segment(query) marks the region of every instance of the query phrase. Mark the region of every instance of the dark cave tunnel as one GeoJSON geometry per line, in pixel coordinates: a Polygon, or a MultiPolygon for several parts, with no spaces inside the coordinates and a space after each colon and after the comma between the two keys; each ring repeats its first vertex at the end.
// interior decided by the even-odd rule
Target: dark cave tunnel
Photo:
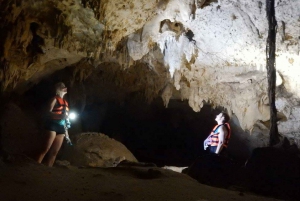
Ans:
{"type": "Polygon", "coordinates": [[[214,119],[223,110],[220,108],[213,109],[209,104],[204,105],[200,112],[195,112],[189,107],[188,102],[175,99],[171,99],[167,108],[165,107],[161,98],[159,97],[155,99],[149,104],[145,100],[135,98],[136,94],[132,93],[122,101],[113,100],[105,98],[93,97],[93,95],[86,95],[86,103],[79,102],[73,100],[76,89],[76,85],[71,86],[71,82],[64,76],[70,73],[71,68],[67,68],[59,72],[57,72],[30,88],[23,96],[25,100],[21,104],[22,108],[35,108],[35,112],[31,111],[41,126],[42,124],[41,111],[45,110],[45,105],[50,98],[55,94],[53,88],[54,84],[60,81],[64,81],[68,87],[68,93],[65,97],[68,101],[70,105],[70,109],[77,112],[79,116],[72,124],[70,131],[71,136],[79,133],[90,132],[102,133],[123,143],[134,155],[140,162],[152,162],[159,166],[169,165],[176,166],[189,166],[203,151],[203,141],[209,134],[211,130],[216,123],[214,119]]]}
{"type": "Polygon", "coordinates": [[[160,166],[166,165],[181,166],[187,166],[191,164],[203,149],[202,143],[209,133],[214,124],[214,118],[218,110],[213,110],[208,106],[204,107],[201,113],[197,113],[193,112],[186,102],[182,102],[177,100],[171,100],[168,108],[164,108],[162,101],[158,99],[151,104],[144,103],[138,104],[124,103],[120,105],[113,103],[104,103],[102,107],[93,106],[99,109],[98,114],[95,114],[95,109],[86,109],[82,115],[82,119],[83,131],[95,131],[107,134],[109,136],[120,141],[128,147],[133,153],[139,161],[152,162],[160,166]],[[95,119],[91,118],[98,115],[95,119]],[[99,115],[104,113],[103,117],[99,115]],[[105,112],[101,112],[104,108],[105,112]],[[100,126],[98,122],[102,122],[100,126]],[[90,125],[90,128],[85,127],[90,125]]]}

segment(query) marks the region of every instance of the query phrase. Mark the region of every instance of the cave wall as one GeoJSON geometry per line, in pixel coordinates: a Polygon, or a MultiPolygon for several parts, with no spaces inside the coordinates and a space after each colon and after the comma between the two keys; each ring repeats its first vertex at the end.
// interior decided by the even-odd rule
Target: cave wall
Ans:
{"type": "MultiPolygon", "coordinates": [[[[240,127],[251,135],[267,137],[265,133],[268,129],[269,113],[267,90],[265,51],[268,28],[265,9],[265,1],[257,0],[252,1],[224,0],[213,1],[207,0],[196,1],[164,0],[151,1],[89,0],[82,1],[76,0],[49,1],[37,0],[15,1],[3,0],[1,4],[1,26],[0,49],[0,76],[2,94],[13,92],[22,94],[42,79],[67,66],[78,66],[69,76],[70,83],[92,81],[101,85],[101,81],[93,74],[95,69],[104,72],[103,81],[115,82],[127,93],[115,94],[116,99],[138,90],[150,101],[160,96],[167,108],[170,99],[187,100],[190,106],[195,112],[199,112],[206,101],[213,107],[221,106],[227,109],[230,114],[237,117],[240,127]],[[125,72],[134,76],[122,76],[125,72]]],[[[276,18],[278,23],[276,51],[277,85],[276,106],[281,116],[278,125],[280,134],[289,138],[291,142],[299,145],[299,81],[300,73],[297,69],[300,63],[299,54],[300,2],[296,0],[276,0],[276,18]]],[[[101,92],[94,90],[95,98],[101,92]]],[[[107,89],[106,93],[109,98],[111,90],[107,89]]]]}

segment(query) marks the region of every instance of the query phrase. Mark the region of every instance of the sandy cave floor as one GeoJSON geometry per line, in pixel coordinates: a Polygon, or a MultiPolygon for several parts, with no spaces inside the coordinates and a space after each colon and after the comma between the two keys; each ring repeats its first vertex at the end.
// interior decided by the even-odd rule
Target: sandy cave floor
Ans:
{"type": "Polygon", "coordinates": [[[127,167],[105,168],[80,168],[73,166],[58,166],[50,168],[43,165],[38,164],[31,160],[22,158],[22,159],[16,159],[12,162],[4,162],[0,160],[0,201],[29,201],[40,200],[45,201],[62,200],[66,201],[71,200],[75,200],[90,201],[94,200],[115,201],[152,201],[156,200],[173,201],[209,201],[220,200],[224,201],[231,200],[258,201],[263,200],[275,200],[275,199],[258,196],[247,193],[216,188],[200,184],[195,180],[184,174],[181,174],[173,171],[160,168],[146,167],[127,167]]]}

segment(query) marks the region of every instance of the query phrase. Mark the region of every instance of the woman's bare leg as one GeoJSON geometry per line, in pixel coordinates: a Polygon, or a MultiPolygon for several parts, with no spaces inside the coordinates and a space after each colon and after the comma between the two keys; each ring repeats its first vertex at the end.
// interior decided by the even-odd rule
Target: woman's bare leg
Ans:
{"type": "Polygon", "coordinates": [[[37,162],[40,163],[41,163],[44,158],[46,154],[49,150],[56,136],[56,132],[52,131],[45,131],[45,133],[43,137],[42,136],[42,140],[41,144],[42,144],[40,152],[41,152],[37,157],[37,162]]]}
{"type": "Polygon", "coordinates": [[[58,134],[60,135],[56,135],[56,136],[48,153],[48,155],[46,159],[45,160],[45,164],[50,167],[52,167],[56,158],[57,155],[60,149],[64,139],[64,135],[62,134],[58,134]]]}

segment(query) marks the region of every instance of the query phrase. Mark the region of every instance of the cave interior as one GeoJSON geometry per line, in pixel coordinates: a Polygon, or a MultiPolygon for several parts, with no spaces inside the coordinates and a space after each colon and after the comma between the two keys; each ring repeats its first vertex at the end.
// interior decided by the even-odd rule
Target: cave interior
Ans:
{"type": "MultiPolygon", "coordinates": [[[[73,152],[83,135],[89,136],[102,134],[122,144],[131,152],[136,163],[154,164],[161,168],[168,166],[187,168],[189,172],[197,168],[205,173],[200,174],[188,173],[192,177],[204,184],[220,187],[244,185],[241,179],[246,170],[253,177],[248,187],[254,192],[277,198],[297,200],[300,196],[295,189],[300,186],[300,133],[300,73],[299,69],[300,25],[300,2],[292,0],[267,1],[211,0],[160,0],[152,1],[140,0],[65,0],[61,1],[53,0],[2,0],[0,7],[0,29],[0,67],[1,101],[0,114],[1,160],[12,162],[11,157],[20,154],[32,159],[32,163],[44,131],[45,116],[50,99],[55,95],[54,85],[60,81],[66,84],[68,92],[64,98],[69,102],[70,111],[77,113],[77,119],[71,120],[70,137],[74,143],[72,147],[64,142],[57,156],[57,161],[73,161],[76,154],[73,152]],[[215,118],[221,111],[229,114],[232,133],[225,160],[207,158],[207,152],[203,148],[203,142],[216,124],[215,118]],[[229,183],[218,182],[210,177],[206,179],[205,174],[215,174],[221,169],[225,175],[223,179],[232,174],[227,172],[229,167],[238,172],[229,183]],[[268,18],[273,7],[277,21],[273,46],[268,46],[270,41],[268,18]],[[269,72],[269,56],[265,51],[274,46],[273,53],[275,63],[272,80],[269,72]],[[276,124],[278,140],[274,146],[270,144],[270,129],[276,124]],[[266,175],[260,185],[254,186],[261,175],[266,175]],[[274,118],[270,113],[270,108],[275,107],[277,114],[274,118]],[[272,81],[274,100],[270,95],[270,81],[272,81]],[[218,163],[217,166],[200,166],[205,163],[218,163]],[[207,171],[211,167],[215,172],[207,171]],[[284,190],[277,191],[284,186],[284,190]]],[[[107,160],[91,146],[83,151],[100,160],[107,160]]],[[[96,162],[81,166],[99,167],[96,162]]],[[[102,142],[96,141],[100,146],[102,142]]]]}

